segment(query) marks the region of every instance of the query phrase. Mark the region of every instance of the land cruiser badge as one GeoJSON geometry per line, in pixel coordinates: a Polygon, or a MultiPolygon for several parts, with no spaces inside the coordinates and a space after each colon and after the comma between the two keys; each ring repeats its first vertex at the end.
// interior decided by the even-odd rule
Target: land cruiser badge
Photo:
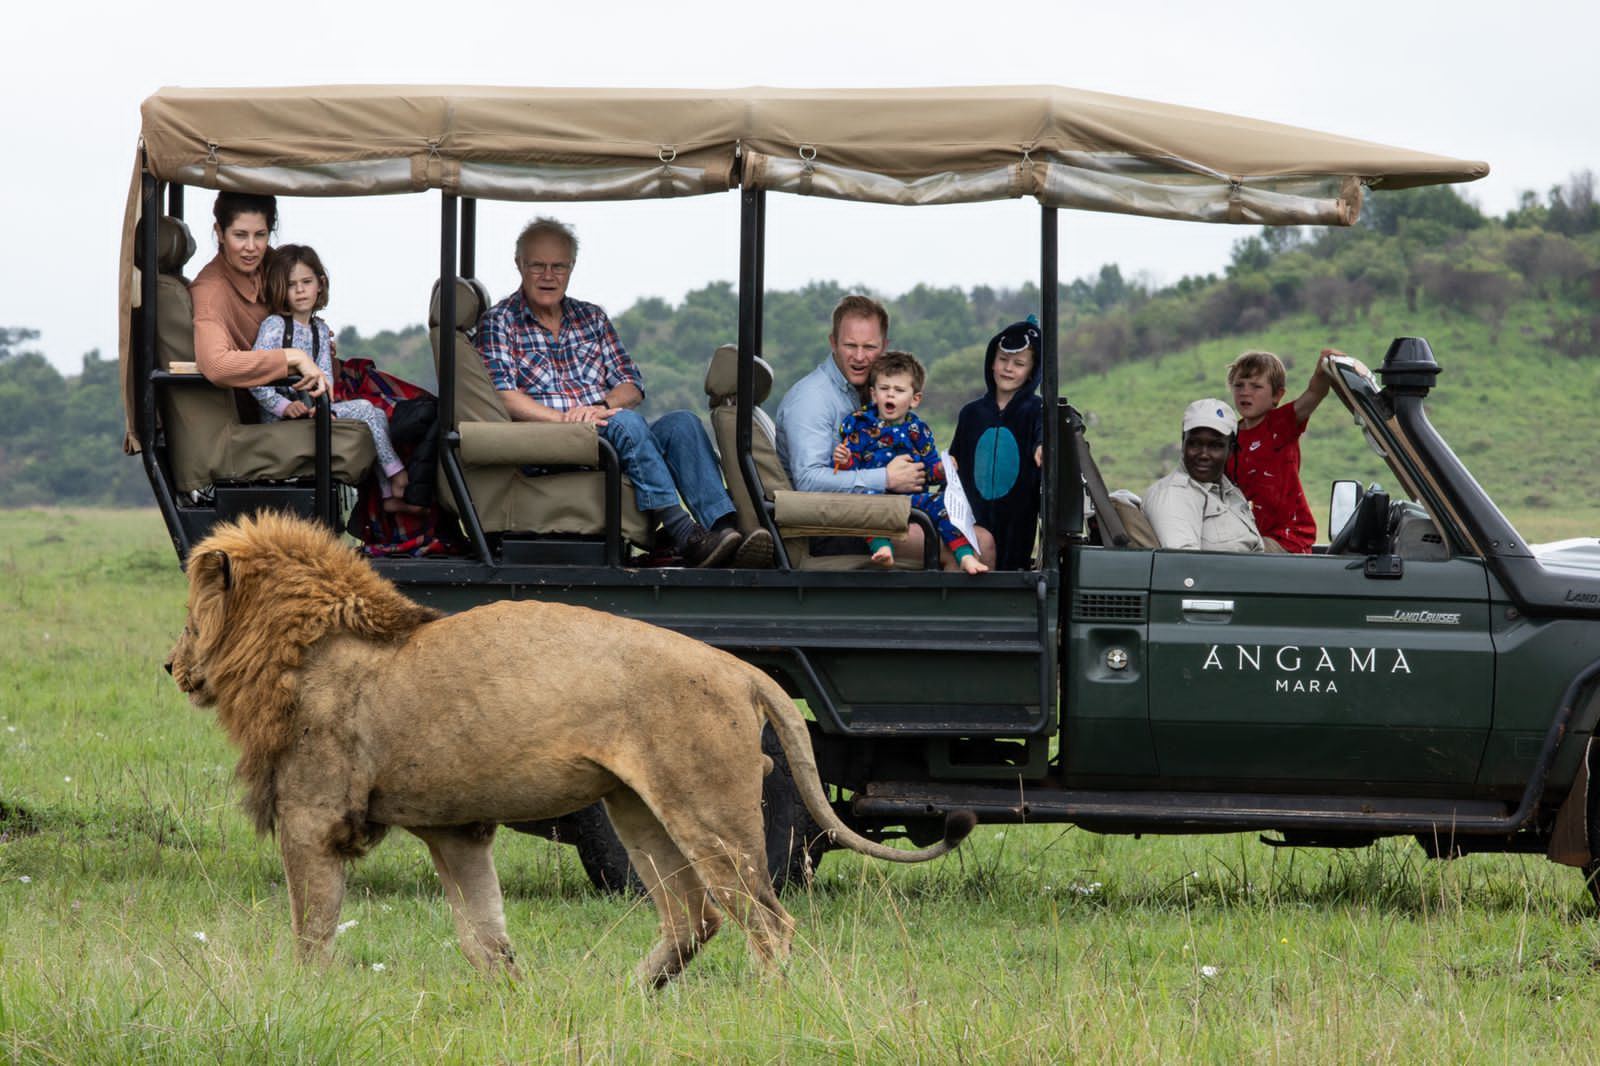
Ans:
{"type": "Polygon", "coordinates": [[[1424,610],[1408,611],[1397,609],[1389,614],[1366,614],[1366,621],[1370,623],[1391,624],[1451,625],[1461,625],[1461,614],[1457,612],[1439,612],[1424,610]]]}

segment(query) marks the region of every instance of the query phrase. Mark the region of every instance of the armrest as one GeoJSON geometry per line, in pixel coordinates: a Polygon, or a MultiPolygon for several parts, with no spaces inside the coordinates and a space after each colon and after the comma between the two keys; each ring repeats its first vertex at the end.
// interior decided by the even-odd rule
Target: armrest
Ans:
{"type": "Polygon", "coordinates": [[[149,379],[153,384],[160,386],[164,385],[183,386],[205,385],[214,388],[222,388],[213,384],[197,372],[182,372],[157,369],[150,372],[149,379]]]}
{"type": "Polygon", "coordinates": [[[864,494],[807,492],[781,490],[774,493],[774,518],[784,536],[900,536],[906,532],[910,521],[910,496],[902,494],[864,494]]]}
{"type": "Polygon", "coordinates": [[[599,467],[599,431],[593,423],[463,422],[459,426],[459,451],[462,462],[476,466],[537,464],[599,467]]]}

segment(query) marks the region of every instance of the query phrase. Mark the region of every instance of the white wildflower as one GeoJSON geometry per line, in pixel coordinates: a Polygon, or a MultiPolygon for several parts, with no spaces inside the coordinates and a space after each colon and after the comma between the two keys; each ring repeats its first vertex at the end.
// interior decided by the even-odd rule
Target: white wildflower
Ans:
{"type": "Polygon", "coordinates": [[[336,926],[336,935],[341,934],[354,927],[358,924],[358,920],[354,919],[341,923],[336,926]]]}
{"type": "Polygon", "coordinates": [[[380,973],[385,971],[386,967],[384,963],[378,962],[373,962],[371,966],[372,971],[380,973]]]}
{"type": "Polygon", "coordinates": [[[1212,978],[1217,976],[1219,972],[1218,967],[1211,965],[1201,965],[1200,970],[1201,977],[1212,978]]]}
{"type": "Polygon", "coordinates": [[[1005,837],[1005,831],[997,831],[994,835],[994,840],[1003,840],[1005,837]]]}
{"type": "Polygon", "coordinates": [[[191,934],[193,939],[203,944],[208,942],[208,936],[202,931],[196,931],[191,934]]]}
{"type": "Polygon", "coordinates": [[[63,781],[66,783],[71,783],[72,779],[70,775],[68,776],[64,776],[63,781]]]}
{"type": "Polygon", "coordinates": [[[17,880],[23,884],[30,884],[32,880],[31,876],[27,875],[20,875],[17,880]]]}
{"type": "Polygon", "coordinates": [[[10,733],[17,733],[17,727],[13,725],[8,725],[6,730],[10,733]]]}

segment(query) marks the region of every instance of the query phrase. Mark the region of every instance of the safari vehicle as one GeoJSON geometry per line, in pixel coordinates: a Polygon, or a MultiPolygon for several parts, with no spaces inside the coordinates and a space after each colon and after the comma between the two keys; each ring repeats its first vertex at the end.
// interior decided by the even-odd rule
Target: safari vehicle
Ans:
{"type": "MultiPolygon", "coordinates": [[[[1585,868],[1600,851],[1600,801],[1588,791],[1600,705],[1600,546],[1591,540],[1538,550],[1524,541],[1429,423],[1425,404],[1440,367],[1423,339],[1397,340],[1373,376],[1353,360],[1338,363],[1334,390],[1390,469],[1396,494],[1345,484],[1336,535],[1309,557],[1158,551],[1108,494],[1056,366],[1058,213],[1063,207],[1222,223],[1350,225],[1367,190],[1476,179],[1487,166],[1191,109],[1054,88],[676,91],[328,87],[261,90],[165,90],[147,99],[122,243],[122,345],[130,450],[139,453],[180,561],[213,523],[269,505],[335,518],[335,482],[354,480],[371,460],[323,427],[245,425],[227,392],[184,373],[183,198],[187,187],[305,196],[430,195],[439,203],[439,281],[429,313],[440,384],[442,484],[472,546],[461,558],[376,558],[372,564],[418,599],[452,612],[500,598],[542,597],[637,617],[708,641],[765,669],[808,706],[821,773],[843,819],[863,833],[932,841],[949,810],[971,809],[987,822],[1064,822],[1115,834],[1259,830],[1281,845],[1359,846],[1385,836],[1415,835],[1435,857],[1475,851],[1537,851],[1585,868]],[[907,528],[906,498],[792,493],[773,447],[761,329],[767,200],[774,194],[917,206],[1029,197],[1038,203],[1046,449],[1037,565],[971,577],[919,562],[896,571],[846,570],[807,553],[806,536],[907,528]],[[615,460],[590,427],[512,424],[487,382],[470,337],[487,296],[474,280],[479,200],[559,202],[722,194],[739,214],[738,321],[727,323],[730,345],[706,356],[711,425],[743,529],[767,528],[779,546],[773,568],[699,570],[637,565],[648,539],[615,460]]],[[[780,765],[768,788],[770,858],[780,883],[821,855],[780,765]]],[[[617,884],[625,867],[603,818],[593,811],[529,828],[577,843],[596,882],[617,884]]]]}

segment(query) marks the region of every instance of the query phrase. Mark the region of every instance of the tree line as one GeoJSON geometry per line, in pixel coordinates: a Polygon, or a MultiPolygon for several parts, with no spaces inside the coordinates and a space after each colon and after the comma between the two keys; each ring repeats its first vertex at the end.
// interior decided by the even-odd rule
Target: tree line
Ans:
{"type": "MultiPolygon", "coordinates": [[[[1358,225],[1347,228],[1265,228],[1236,242],[1225,270],[1158,287],[1125,277],[1114,263],[1059,287],[1061,380],[1176,351],[1201,341],[1257,331],[1289,316],[1308,315],[1327,326],[1365,317],[1379,301],[1401,303],[1411,314],[1470,316],[1487,324],[1492,341],[1514,306],[1532,307],[1547,350],[1572,360],[1600,354],[1600,206],[1594,174],[1585,170],[1541,195],[1526,192],[1517,207],[1498,218],[1488,216],[1450,186],[1369,195],[1358,225]]],[[[117,362],[90,351],[76,374],[62,374],[35,348],[36,330],[0,326],[0,504],[144,505],[151,499],[141,465],[122,454],[123,417],[117,362]]],[[[999,327],[1039,310],[1039,290],[1032,282],[1016,288],[919,286],[885,301],[893,318],[892,345],[914,351],[931,370],[922,414],[938,429],[953,425],[956,409],[983,389],[981,361],[985,343],[999,327]]],[[[714,282],[690,292],[678,303],[647,297],[612,317],[620,336],[644,367],[652,411],[704,410],[703,371],[716,346],[736,339],[737,295],[730,282],[714,282]]],[[[827,316],[847,290],[837,282],[815,282],[797,290],[766,293],[762,345],[776,377],[770,406],[823,356],[827,316]]],[[[366,336],[349,326],[338,335],[340,355],[370,357],[392,372],[432,388],[435,377],[426,333],[420,325],[366,336]]]]}

